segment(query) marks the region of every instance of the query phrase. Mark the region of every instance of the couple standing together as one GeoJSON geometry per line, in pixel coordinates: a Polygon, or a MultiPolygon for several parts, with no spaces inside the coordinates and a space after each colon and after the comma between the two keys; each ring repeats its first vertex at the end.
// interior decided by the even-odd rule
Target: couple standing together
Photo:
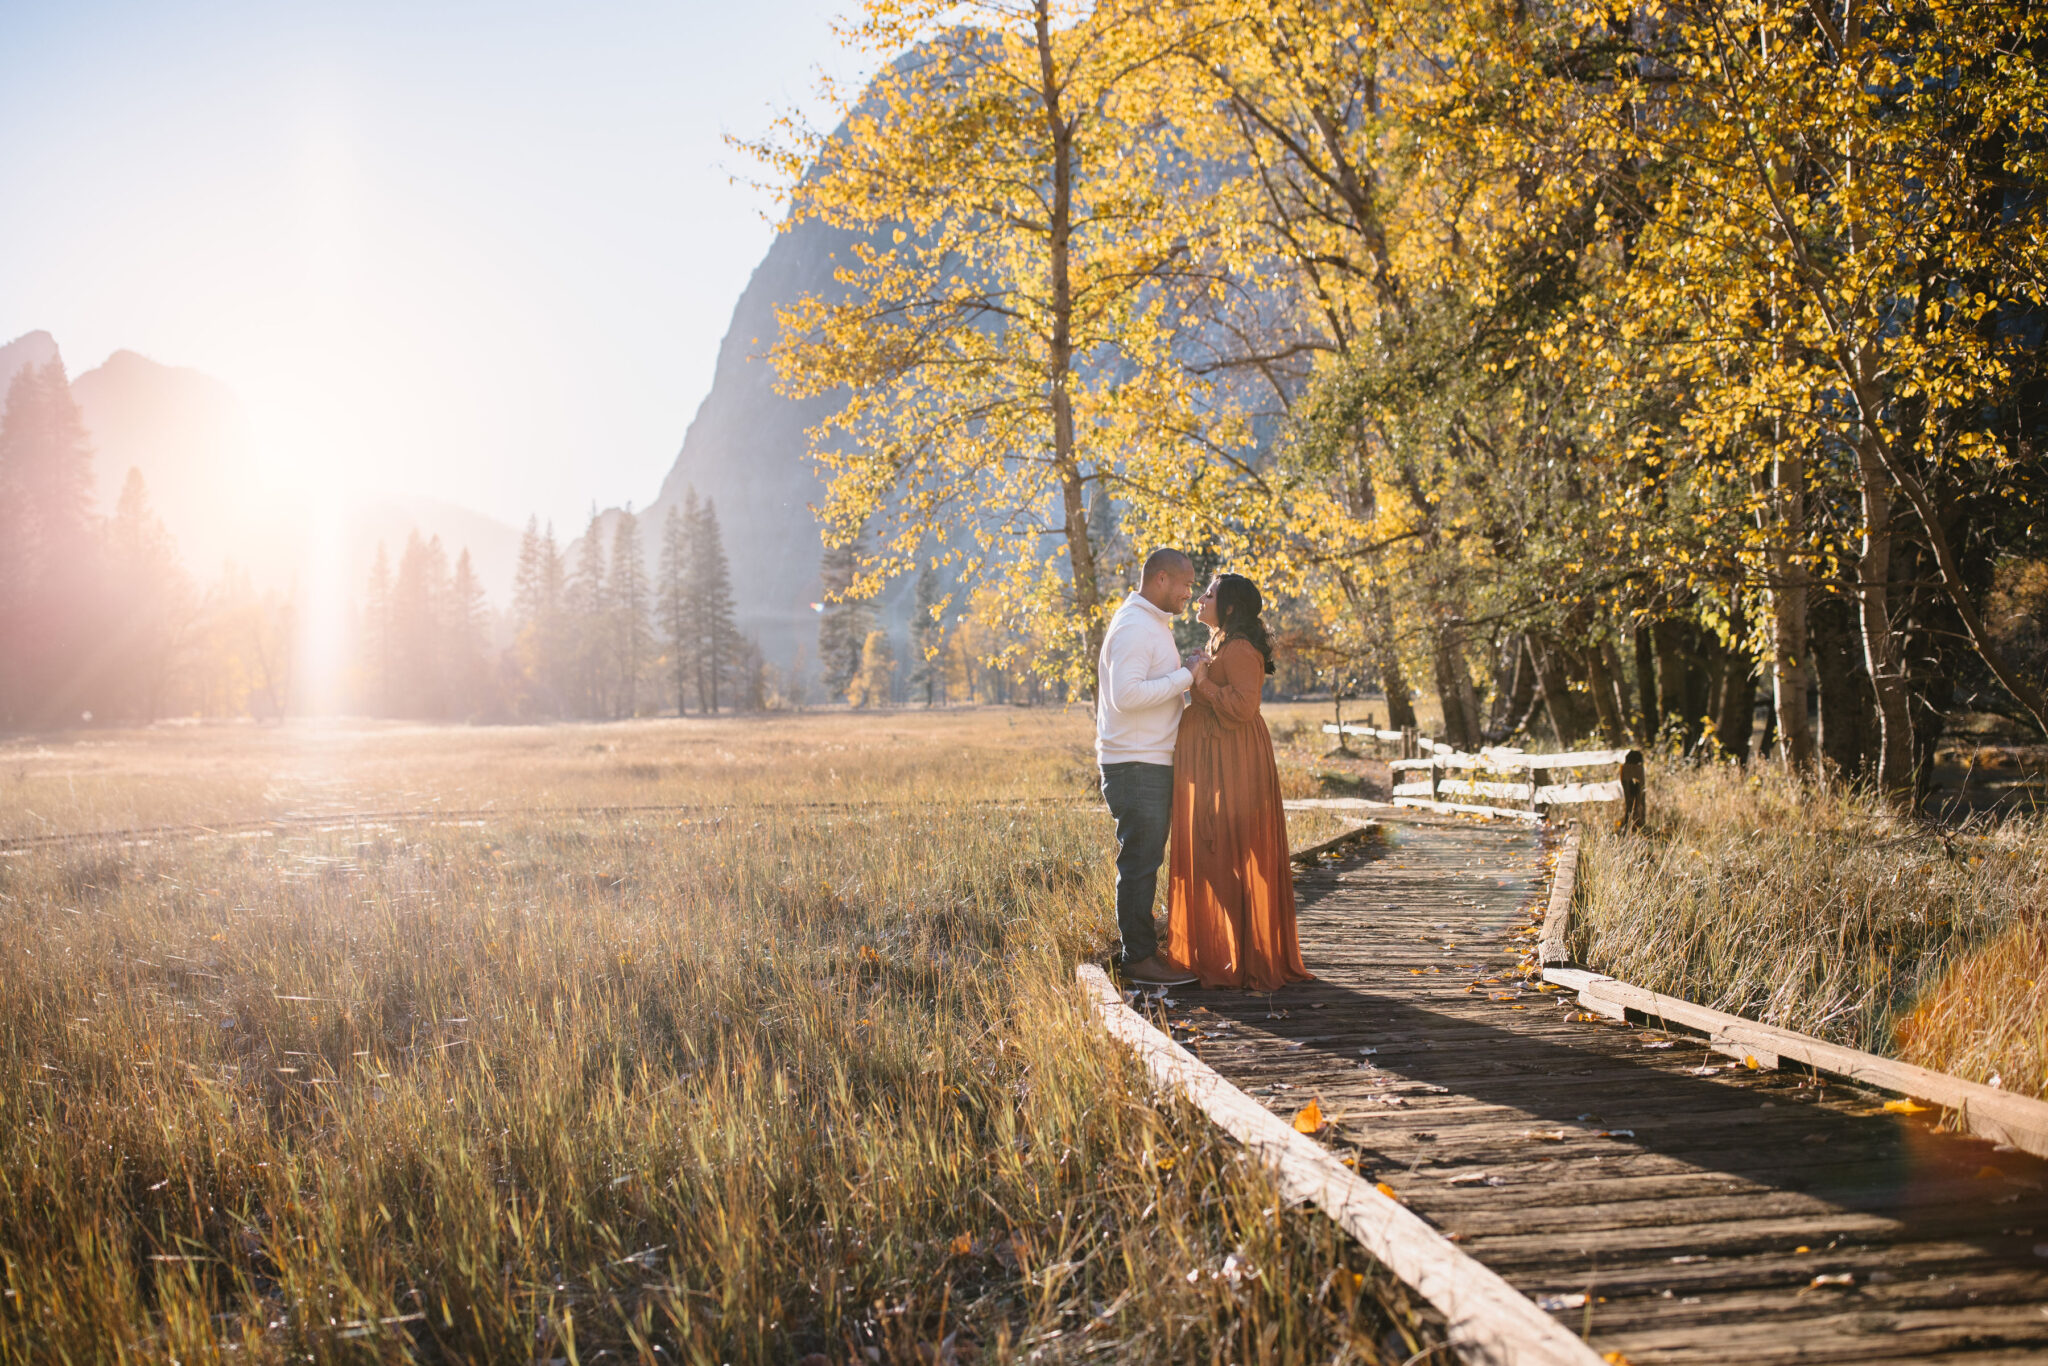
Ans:
{"type": "Polygon", "coordinates": [[[1274,990],[1287,983],[1311,980],[1299,952],[1285,821],[1270,733],[1260,714],[1261,692],[1273,665],[1258,587],[1242,576],[1220,573],[1198,600],[1197,620],[1211,631],[1206,649],[1181,660],[1172,627],[1192,597],[1197,573],[1187,554],[1162,548],[1145,560],[1139,589],[1129,595],[1111,620],[1099,660],[1097,753],[1103,794],[1115,821],[1118,846],[1116,903],[1124,974],[1134,983],[1274,990]],[[1151,909],[1170,832],[1167,946],[1159,947],[1151,909]]]}

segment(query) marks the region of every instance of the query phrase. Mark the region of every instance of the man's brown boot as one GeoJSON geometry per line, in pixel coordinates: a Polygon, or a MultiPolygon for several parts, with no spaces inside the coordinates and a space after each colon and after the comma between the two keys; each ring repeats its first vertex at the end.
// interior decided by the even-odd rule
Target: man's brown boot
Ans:
{"type": "Polygon", "coordinates": [[[1177,964],[1162,954],[1156,953],[1146,958],[1124,966],[1124,975],[1133,982],[1151,986],[1174,986],[1190,984],[1198,980],[1197,974],[1177,964]]]}

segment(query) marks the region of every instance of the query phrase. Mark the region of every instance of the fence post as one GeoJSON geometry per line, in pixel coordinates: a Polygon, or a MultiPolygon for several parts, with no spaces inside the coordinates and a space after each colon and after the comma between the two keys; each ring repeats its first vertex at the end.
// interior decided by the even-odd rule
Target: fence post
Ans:
{"type": "Polygon", "coordinates": [[[1429,799],[1433,802],[1441,801],[1440,787],[1443,771],[1442,765],[1432,756],[1429,771],[1429,799]]]}
{"type": "Polygon", "coordinates": [[[1405,726],[1401,728],[1400,753],[1399,757],[1403,759],[1412,759],[1418,757],[1418,748],[1416,744],[1416,734],[1414,726],[1405,726]]]}
{"type": "Polygon", "coordinates": [[[1541,810],[1537,798],[1537,791],[1540,780],[1540,770],[1532,766],[1525,770],[1528,778],[1530,787],[1529,802],[1529,809],[1532,813],[1541,814],[1541,810]]]}
{"type": "Polygon", "coordinates": [[[1645,766],[1642,753],[1637,750],[1629,750],[1620,767],[1620,780],[1622,791],[1622,805],[1621,828],[1629,830],[1640,830],[1646,822],[1645,766]]]}

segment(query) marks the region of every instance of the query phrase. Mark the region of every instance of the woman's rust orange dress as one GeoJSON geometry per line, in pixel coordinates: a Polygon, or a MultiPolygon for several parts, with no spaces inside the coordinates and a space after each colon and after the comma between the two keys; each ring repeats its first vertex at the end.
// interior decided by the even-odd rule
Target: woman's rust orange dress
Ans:
{"type": "Polygon", "coordinates": [[[1227,640],[1210,663],[1207,678],[1195,685],[1179,729],[1174,759],[1169,881],[1169,954],[1198,975],[1202,986],[1272,991],[1287,983],[1313,980],[1300,955],[1285,818],[1271,738],[1259,708],[1265,676],[1263,656],[1248,640],[1227,640]]]}

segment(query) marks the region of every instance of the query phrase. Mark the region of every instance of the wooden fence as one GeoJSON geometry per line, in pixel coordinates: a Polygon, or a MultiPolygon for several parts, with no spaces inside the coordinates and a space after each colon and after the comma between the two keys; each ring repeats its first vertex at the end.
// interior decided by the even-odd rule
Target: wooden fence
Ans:
{"type": "Polygon", "coordinates": [[[1556,806],[1619,801],[1622,806],[1621,820],[1624,825],[1640,825],[1644,816],[1644,763],[1640,750],[1618,750],[1536,754],[1506,749],[1488,749],[1476,755],[1438,749],[1425,758],[1391,760],[1389,767],[1395,780],[1391,793],[1395,805],[1487,815],[1514,815],[1540,821],[1556,806]],[[1591,771],[1614,771],[1612,778],[1591,778],[1591,771]],[[1403,781],[1402,774],[1421,775],[1403,781]]]}

